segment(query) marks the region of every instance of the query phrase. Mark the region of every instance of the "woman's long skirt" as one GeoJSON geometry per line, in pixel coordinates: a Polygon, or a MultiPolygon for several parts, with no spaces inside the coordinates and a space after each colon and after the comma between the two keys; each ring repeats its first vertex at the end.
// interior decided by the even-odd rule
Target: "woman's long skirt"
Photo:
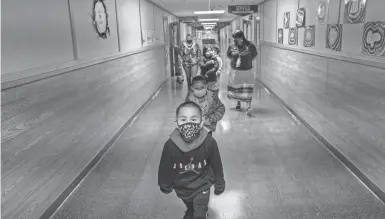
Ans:
{"type": "Polygon", "coordinates": [[[253,93],[255,80],[254,75],[254,68],[253,68],[249,70],[237,70],[231,69],[230,71],[228,84],[227,89],[227,95],[230,100],[234,100],[242,102],[250,103],[252,100],[253,93]]]}

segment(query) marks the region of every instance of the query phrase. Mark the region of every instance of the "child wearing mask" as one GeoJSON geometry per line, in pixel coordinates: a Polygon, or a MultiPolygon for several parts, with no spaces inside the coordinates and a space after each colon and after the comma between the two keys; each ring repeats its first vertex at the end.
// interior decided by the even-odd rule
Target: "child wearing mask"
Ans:
{"type": "Polygon", "coordinates": [[[204,125],[208,130],[210,135],[212,135],[212,132],[215,132],[217,123],[220,119],[221,120],[225,112],[225,108],[224,105],[219,98],[218,95],[208,89],[208,84],[206,78],[202,76],[198,75],[199,76],[194,77],[192,81],[192,86],[186,97],[186,101],[190,101],[194,102],[200,106],[202,110],[202,114],[204,119],[204,125]]]}
{"type": "MultiPolygon", "coordinates": [[[[223,63],[221,57],[219,55],[220,51],[218,47],[213,47],[212,54],[213,59],[216,59],[218,63],[219,64],[218,69],[216,72],[216,83],[212,85],[210,90],[211,90],[217,95],[218,95],[220,86],[220,76],[223,65],[223,63]]],[[[210,85],[209,86],[210,88],[210,85]]]]}
{"type": "Polygon", "coordinates": [[[214,55],[215,53],[212,47],[205,47],[203,51],[204,51],[203,56],[201,60],[201,75],[205,77],[207,81],[207,89],[211,91],[215,94],[218,95],[219,90],[219,86],[217,86],[217,75],[220,65],[219,61],[218,60],[214,55]]]}
{"type": "Polygon", "coordinates": [[[187,208],[186,212],[183,219],[207,219],[208,206],[210,197],[210,189],[214,184],[214,194],[219,195],[223,193],[225,189],[225,183],[221,158],[216,140],[203,128],[203,118],[200,106],[193,102],[184,102],[176,109],[176,119],[177,127],[172,133],[169,139],[165,144],[163,149],[159,166],[158,177],[158,184],[163,193],[168,194],[175,190],[177,196],[183,201],[187,208]]]}

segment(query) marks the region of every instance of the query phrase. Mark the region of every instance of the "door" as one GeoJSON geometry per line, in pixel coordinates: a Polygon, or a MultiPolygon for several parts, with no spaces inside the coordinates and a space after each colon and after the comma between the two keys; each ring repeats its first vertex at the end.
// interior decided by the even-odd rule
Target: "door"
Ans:
{"type": "Polygon", "coordinates": [[[164,49],[165,55],[165,73],[167,79],[170,75],[170,38],[169,31],[170,33],[169,26],[169,21],[168,16],[163,16],[163,32],[165,45],[164,49]]]}

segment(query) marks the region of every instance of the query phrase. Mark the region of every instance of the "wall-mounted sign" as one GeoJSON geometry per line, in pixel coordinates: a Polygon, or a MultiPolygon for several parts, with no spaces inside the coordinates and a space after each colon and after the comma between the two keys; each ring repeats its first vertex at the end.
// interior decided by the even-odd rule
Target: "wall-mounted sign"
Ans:
{"type": "Polygon", "coordinates": [[[191,22],[197,22],[198,20],[198,16],[189,16],[187,17],[179,17],[179,21],[182,22],[190,23],[191,22]]]}
{"type": "Polygon", "coordinates": [[[234,14],[237,15],[245,15],[252,14],[258,12],[258,5],[229,5],[228,8],[228,13],[234,14]]]}
{"type": "Polygon", "coordinates": [[[104,0],[94,0],[93,3],[92,17],[93,25],[94,28],[100,38],[105,39],[107,38],[107,33],[110,34],[110,31],[108,23],[108,15],[106,6],[104,2],[104,0]]]}

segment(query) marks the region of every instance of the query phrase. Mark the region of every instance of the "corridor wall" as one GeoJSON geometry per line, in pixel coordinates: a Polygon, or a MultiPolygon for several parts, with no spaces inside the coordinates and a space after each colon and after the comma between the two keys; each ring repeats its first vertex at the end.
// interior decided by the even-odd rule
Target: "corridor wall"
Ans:
{"type": "MultiPolygon", "coordinates": [[[[367,22],[385,21],[385,5],[382,0],[367,0],[363,23],[345,23],[345,3],[350,2],[343,0],[334,0],[324,1],[327,6],[325,21],[321,24],[317,18],[317,6],[320,1],[306,0],[267,0],[261,6],[261,35],[262,81],[293,110],[299,115],[317,132],[341,153],[380,190],[385,191],[385,56],[369,55],[363,51],[363,44],[367,39],[364,34],[364,27],[367,22]],[[289,11],[290,15],[289,27],[296,27],[296,13],[298,8],[305,8],[305,27],[315,25],[315,34],[307,39],[311,47],[305,47],[305,28],[299,27],[297,38],[291,37],[296,43],[289,45],[289,29],[284,29],[284,13],[289,11]],[[327,30],[329,24],[342,24],[342,29],[331,29],[327,30]],[[279,43],[277,34],[279,28],[283,28],[283,40],[279,43]],[[340,44],[335,43],[327,48],[327,42],[338,42],[339,38],[334,36],[341,36],[340,44]],[[310,41],[313,37],[314,44],[310,41]],[[337,34],[342,32],[342,36],[337,34]]],[[[384,44],[377,44],[379,53],[384,48],[384,44]]],[[[378,34],[378,38],[383,40],[384,35],[378,34]]],[[[381,26],[384,32],[385,26],[381,26]]]]}
{"type": "MultiPolygon", "coordinates": [[[[94,29],[92,15],[94,1],[20,0],[18,1],[2,1],[2,92],[1,120],[2,204],[2,218],[38,218],[60,197],[62,193],[121,129],[166,80],[163,17],[175,22],[176,17],[151,3],[137,0],[104,0],[108,15],[108,23],[109,31],[104,38],[99,36],[94,29]],[[152,28],[153,42],[142,43],[142,23],[148,29],[152,28]]],[[[99,3],[98,13],[103,11],[99,3]]]]}

